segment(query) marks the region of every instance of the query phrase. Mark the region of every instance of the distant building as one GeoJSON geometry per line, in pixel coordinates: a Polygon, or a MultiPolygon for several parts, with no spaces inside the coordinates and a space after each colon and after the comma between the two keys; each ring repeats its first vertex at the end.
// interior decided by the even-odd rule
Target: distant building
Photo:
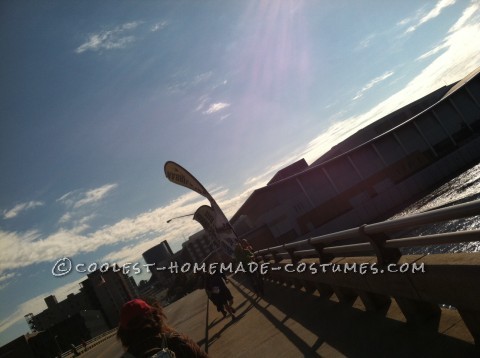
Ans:
{"type": "Polygon", "coordinates": [[[171,280],[170,274],[167,270],[163,270],[164,267],[168,267],[168,264],[174,255],[167,241],[165,240],[159,244],[151,248],[143,253],[142,255],[147,264],[152,265],[149,269],[152,274],[150,281],[151,285],[156,284],[161,286],[166,287],[170,284],[171,280]]]}
{"type": "Polygon", "coordinates": [[[81,283],[83,291],[87,294],[94,307],[98,308],[102,312],[109,327],[113,328],[117,326],[119,321],[120,310],[124,303],[136,297],[134,288],[128,276],[122,272],[118,265],[110,268],[105,273],[98,270],[92,273],[88,274],[88,279],[81,283]]]}
{"type": "Polygon", "coordinates": [[[204,260],[212,251],[212,242],[209,234],[205,230],[201,230],[195,234],[190,236],[188,240],[182,244],[182,247],[188,255],[190,260],[193,262],[200,262],[204,260]]]}
{"type": "MultiPolygon", "coordinates": [[[[30,346],[28,341],[29,335],[23,335],[19,337],[0,347],[0,357],[11,358],[23,357],[28,358],[33,358],[37,356],[31,346],[30,346]]],[[[51,352],[54,354],[59,352],[51,352]]]]}
{"type": "MultiPolygon", "coordinates": [[[[81,282],[80,292],[75,294],[69,294],[65,300],[58,302],[55,296],[51,295],[45,298],[47,309],[35,315],[31,313],[25,316],[27,322],[33,333],[24,338],[20,338],[11,343],[16,347],[15,356],[29,356],[22,353],[25,348],[20,347],[26,342],[34,352],[54,352],[45,356],[55,356],[61,351],[69,350],[72,343],[76,345],[80,344],[82,340],[88,340],[107,330],[118,326],[120,311],[123,304],[137,296],[135,287],[128,276],[122,272],[118,266],[114,266],[103,272],[99,270],[87,275],[87,279],[81,282]]],[[[35,356],[44,356],[40,353],[35,356]]],[[[0,351],[3,352],[4,345],[0,351]]]]}
{"type": "Polygon", "coordinates": [[[169,259],[169,258],[174,255],[167,241],[165,240],[159,244],[151,248],[143,253],[142,255],[147,264],[160,264],[169,259]]]}
{"type": "Polygon", "coordinates": [[[42,331],[48,329],[83,310],[89,310],[94,309],[94,305],[84,291],[82,291],[76,294],[69,294],[65,300],[58,302],[54,295],[50,295],[44,299],[47,307],[44,311],[36,315],[31,314],[26,316],[27,322],[32,330],[33,331],[42,331]]]}
{"type": "Polygon", "coordinates": [[[71,349],[71,344],[78,345],[83,341],[87,341],[108,330],[108,327],[101,312],[97,310],[82,310],[68,317],[45,330],[35,332],[23,335],[5,345],[0,348],[0,357],[56,357],[71,349]]]}

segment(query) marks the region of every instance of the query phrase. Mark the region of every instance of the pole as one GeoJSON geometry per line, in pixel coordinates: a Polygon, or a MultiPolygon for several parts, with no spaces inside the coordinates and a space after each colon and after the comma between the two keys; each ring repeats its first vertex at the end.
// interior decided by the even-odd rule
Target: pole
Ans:
{"type": "Polygon", "coordinates": [[[180,218],[191,216],[195,215],[193,214],[187,214],[185,215],[184,215],[172,218],[166,221],[168,223],[169,223],[173,220],[180,218]]]}

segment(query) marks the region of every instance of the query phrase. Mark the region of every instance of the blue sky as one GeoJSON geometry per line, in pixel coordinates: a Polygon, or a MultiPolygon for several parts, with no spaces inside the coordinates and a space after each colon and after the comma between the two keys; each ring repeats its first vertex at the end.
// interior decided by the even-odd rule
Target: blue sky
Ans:
{"type": "Polygon", "coordinates": [[[54,263],[66,255],[75,263],[138,262],[143,251],[166,238],[176,252],[185,238],[201,229],[195,221],[178,219],[167,225],[167,219],[192,212],[206,201],[197,194],[166,181],[162,167],[167,160],[174,160],[192,172],[210,191],[230,218],[253,190],[265,184],[278,169],[303,157],[310,163],[334,145],[376,119],[444,85],[460,79],[480,65],[480,7],[478,1],[316,1],[312,0],[270,1],[165,1],[101,1],[2,1],[0,7],[0,173],[0,345],[28,331],[23,316],[46,308],[42,298],[54,292],[60,300],[76,290],[83,275],[74,272],[58,279],[50,273],[54,263]]]}

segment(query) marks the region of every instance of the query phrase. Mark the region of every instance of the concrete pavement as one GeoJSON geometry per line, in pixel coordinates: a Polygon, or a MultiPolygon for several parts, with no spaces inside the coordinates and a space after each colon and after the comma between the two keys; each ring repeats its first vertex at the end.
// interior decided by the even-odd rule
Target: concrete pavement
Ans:
{"type": "MultiPolygon", "coordinates": [[[[211,357],[367,357],[375,356],[388,357],[476,357],[480,352],[473,346],[473,340],[456,311],[446,310],[439,322],[430,322],[421,326],[407,325],[397,306],[394,303],[386,314],[366,312],[360,301],[355,302],[352,307],[341,304],[332,299],[321,298],[316,294],[311,294],[270,283],[265,284],[266,293],[264,299],[258,299],[238,280],[231,280],[229,286],[234,298],[238,319],[232,322],[229,317],[225,318],[209,303],[208,331],[206,328],[207,299],[203,290],[198,290],[167,307],[166,312],[171,326],[189,336],[207,350],[211,357]]],[[[120,345],[114,338],[88,352],[84,357],[119,357],[123,351],[120,345]]]]}
{"type": "Polygon", "coordinates": [[[209,331],[209,353],[214,357],[301,357],[369,357],[374,356],[387,357],[468,357],[477,356],[479,352],[473,345],[473,339],[456,311],[447,310],[439,322],[430,322],[421,326],[407,325],[397,306],[393,303],[386,316],[376,313],[366,312],[360,300],[351,307],[301,291],[274,284],[267,283],[265,287],[266,291],[264,299],[255,299],[254,295],[238,281],[231,281],[231,290],[240,309],[237,311],[244,316],[234,323],[223,323],[225,320],[215,324],[221,314],[210,314],[213,324],[209,331]]]}

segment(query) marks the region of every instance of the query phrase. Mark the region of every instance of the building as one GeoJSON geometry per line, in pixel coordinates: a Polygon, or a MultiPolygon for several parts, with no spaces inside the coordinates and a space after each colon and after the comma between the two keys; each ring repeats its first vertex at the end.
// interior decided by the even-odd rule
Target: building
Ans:
{"type": "Polygon", "coordinates": [[[23,357],[28,358],[32,357],[37,357],[37,356],[32,348],[29,344],[30,335],[26,334],[19,337],[0,347],[0,357],[10,358],[23,357]]]}
{"type": "Polygon", "coordinates": [[[158,288],[167,287],[170,283],[172,278],[168,271],[162,268],[168,267],[168,264],[174,255],[167,241],[165,240],[159,244],[151,248],[143,253],[142,255],[147,264],[154,265],[148,269],[153,273],[150,282],[150,286],[156,285],[161,287],[158,288]]]}
{"type": "Polygon", "coordinates": [[[279,171],[267,185],[254,191],[230,221],[235,225],[241,218],[247,217],[252,229],[237,232],[243,238],[247,238],[256,249],[282,244],[353,227],[383,219],[404,206],[412,200],[445,181],[451,176],[478,162],[480,153],[480,68],[460,81],[442,88],[398,110],[368,126],[333,148],[309,166],[303,159],[279,171]]]}
{"type": "Polygon", "coordinates": [[[98,270],[87,275],[87,279],[80,283],[81,287],[79,293],[73,294],[69,294],[65,300],[58,302],[54,295],[50,295],[44,299],[48,308],[38,314],[29,314],[25,316],[28,324],[32,331],[40,331],[47,330],[76,315],[93,310],[99,311],[104,321],[108,323],[106,328],[112,328],[118,326],[119,314],[120,310],[124,303],[136,297],[134,289],[128,276],[115,266],[110,268],[104,272],[98,270]]]}
{"type": "Polygon", "coordinates": [[[147,264],[152,264],[157,265],[162,263],[168,260],[173,255],[173,251],[171,250],[170,246],[166,240],[164,240],[159,244],[151,248],[143,253],[142,255],[147,264]]]}
{"type": "Polygon", "coordinates": [[[191,262],[202,262],[212,251],[212,241],[210,236],[205,230],[201,230],[195,234],[190,236],[188,240],[181,245],[183,249],[188,255],[191,262]]]}
{"type": "Polygon", "coordinates": [[[87,280],[81,282],[82,289],[88,297],[93,306],[101,311],[109,328],[117,327],[120,315],[120,311],[124,303],[129,301],[136,297],[134,288],[129,278],[119,267],[115,265],[104,272],[98,270],[87,275],[87,280]]]}
{"type": "Polygon", "coordinates": [[[69,294],[65,300],[58,302],[55,296],[51,295],[43,299],[47,305],[47,309],[36,315],[30,314],[26,316],[27,322],[32,331],[43,331],[48,329],[83,310],[89,310],[94,309],[94,305],[84,291],[82,291],[76,294],[69,294]]]}
{"type": "Polygon", "coordinates": [[[33,356],[42,357],[52,357],[70,349],[71,344],[77,345],[94,337],[107,330],[118,326],[120,311],[124,303],[136,297],[135,288],[129,278],[119,267],[115,266],[102,271],[98,270],[87,275],[87,279],[80,283],[80,292],[75,294],[69,294],[65,300],[59,302],[53,294],[44,299],[47,306],[45,310],[35,315],[31,313],[25,316],[32,333],[24,337],[20,337],[1,348],[0,352],[13,352],[15,356],[29,356],[29,350],[33,352],[33,356]]]}

